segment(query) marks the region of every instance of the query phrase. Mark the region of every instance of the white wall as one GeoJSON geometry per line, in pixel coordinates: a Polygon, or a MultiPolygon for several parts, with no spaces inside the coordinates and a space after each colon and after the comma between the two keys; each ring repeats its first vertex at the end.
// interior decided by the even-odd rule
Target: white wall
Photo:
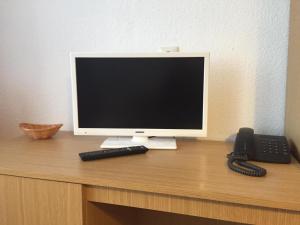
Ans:
{"type": "Polygon", "coordinates": [[[208,134],[210,139],[225,139],[243,125],[253,127],[259,132],[282,134],[284,125],[284,108],[288,37],[289,0],[120,0],[92,0],[86,1],[72,0],[28,0],[24,1],[12,0],[1,0],[0,6],[0,133],[18,134],[17,125],[20,121],[42,122],[63,122],[65,131],[72,129],[70,75],[70,68],[68,55],[71,51],[123,52],[155,52],[161,45],[179,45],[182,51],[209,51],[211,55],[211,71],[209,81],[209,107],[208,134]]]}

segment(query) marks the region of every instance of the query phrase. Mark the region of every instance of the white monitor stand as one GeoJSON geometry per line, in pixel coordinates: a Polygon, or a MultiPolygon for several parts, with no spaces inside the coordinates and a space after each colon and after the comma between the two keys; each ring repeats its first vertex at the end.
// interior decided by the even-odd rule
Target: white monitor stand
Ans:
{"type": "Polygon", "coordinates": [[[119,148],[132,146],[143,145],[148,148],[151,149],[176,149],[177,147],[176,143],[176,139],[172,137],[149,137],[151,138],[138,136],[134,136],[132,137],[110,137],[105,140],[101,145],[100,147],[103,148],[119,148]]]}

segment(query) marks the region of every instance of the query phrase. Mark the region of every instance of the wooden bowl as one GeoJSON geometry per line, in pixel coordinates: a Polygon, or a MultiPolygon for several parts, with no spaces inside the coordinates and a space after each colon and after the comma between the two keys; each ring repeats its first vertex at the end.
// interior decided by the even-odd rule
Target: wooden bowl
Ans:
{"type": "Polygon", "coordinates": [[[34,124],[24,123],[20,123],[19,126],[22,131],[27,135],[34,139],[48,139],[55,135],[59,129],[64,125],[62,124],[34,124]]]}

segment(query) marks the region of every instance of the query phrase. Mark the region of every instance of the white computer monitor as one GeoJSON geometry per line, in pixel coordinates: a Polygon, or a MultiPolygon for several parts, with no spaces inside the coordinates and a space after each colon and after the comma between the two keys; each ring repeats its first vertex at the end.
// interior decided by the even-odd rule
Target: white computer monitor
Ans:
{"type": "Polygon", "coordinates": [[[175,53],[131,54],[70,53],[71,65],[73,112],[74,135],[91,135],[112,136],[103,143],[101,147],[112,148],[144,144],[148,148],[173,149],[177,147],[173,137],[206,137],[207,131],[208,85],[209,53],[175,53]]]}

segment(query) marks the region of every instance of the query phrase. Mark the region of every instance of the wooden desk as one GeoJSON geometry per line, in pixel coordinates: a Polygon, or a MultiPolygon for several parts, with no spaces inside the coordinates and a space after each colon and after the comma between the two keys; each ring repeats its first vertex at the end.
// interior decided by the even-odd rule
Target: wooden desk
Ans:
{"type": "Polygon", "coordinates": [[[281,225],[300,224],[300,165],[295,162],[289,165],[257,163],[268,170],[267,176],[263,178],[248,177],[240,175],[229,170],[226,164],[226,154],[230,152],[232,148],[231,144],[220,142],[181,140],[177,142],[178,146],[178,151],[160,150],[151,150],[145,154],[87,162],[82,162],[78,156],[79,152],[95,150],[103,139],[96,137],[75,137],[69,132],[60,132],[54,139],[41,141],[33,141],[26,137],[0,141],[0,225],[16,225],[58,224],[73,225],[117,225],[122,224],[163,225],[172,224],[176,225],[191,224],[228,224],[245,223],[252,224],[281,225]]]}

